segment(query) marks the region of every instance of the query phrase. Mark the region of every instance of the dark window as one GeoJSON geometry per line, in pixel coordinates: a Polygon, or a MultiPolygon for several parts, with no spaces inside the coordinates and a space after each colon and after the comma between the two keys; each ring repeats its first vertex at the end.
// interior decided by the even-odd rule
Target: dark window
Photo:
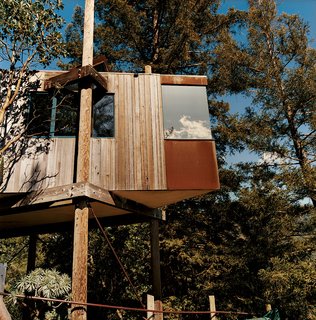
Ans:
{"type": "Polygon", "coordinates": [[[79,103],[78,94],[67,91],[59,91],[55,94],[50,94],[46,92],[33,92],[30,97],[29,120],[28,133],[37,136],[75,136],[78,126],[78,113],[79,103]]]}
{"type": "Polygon", "coordinates": [[[32,92],[30,96],[30,103],[28,121],[28,133],[32,135],[43,136],[48,136],[50,132],[50,122],[52,110],[52,97],[48,93],[42,92],[32,92]]]}
{"type": "Polygon", "coordinates": [[[93,98],[93,120],[92,137],[114,137],[114,94],[103,94],[105,93],[99,95],[95,94],[93,98]]]}
{"type": "MultiPolygon", "coordinates": [[[[31,94],[30,101],[29,123],[28,132],[33,135],[40,136],[60,137],[71,136],[76,136],[77,132],[80,101],[79,93],[66,90],[59,91],[53,95],[46,92],[35,92],[31,94]]],[[[97,90],[93,90],[93,102],[92,137],[114,137],[114,94],[106,94],[97,90]]]]}
{"type": "Polygon", "coordinates": [[[52,120],[52,126],[54,126],[51,131],[54,132],[54,136],[75,136],[77,132],[78,124],[78,119],[79,111],[78,113],[80,103],[79,94],[71,92],[63,91],[55,95],[53,99],[52,120]]]}
{"type": "Polygon", "coordinates": [[[211,139],[210,121],[209,119],[207,95],[205,86],[192,86],[162,85],[162,92],[163,107],[164,119],[164,133],[165,139],[211,139]]]}

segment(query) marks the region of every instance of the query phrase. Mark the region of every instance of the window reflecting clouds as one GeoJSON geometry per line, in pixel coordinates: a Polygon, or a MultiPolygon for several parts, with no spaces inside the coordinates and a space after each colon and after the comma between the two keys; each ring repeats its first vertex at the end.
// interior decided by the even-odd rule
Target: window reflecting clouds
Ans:
{"type": "Polygon", "coordinates": [[[162,87],[163,108],[164,114],[164,135],[166,139],[210,139],[212,138],[211,134],[206,89],[204,86],[186,86],[164,85],[162,87]]]}

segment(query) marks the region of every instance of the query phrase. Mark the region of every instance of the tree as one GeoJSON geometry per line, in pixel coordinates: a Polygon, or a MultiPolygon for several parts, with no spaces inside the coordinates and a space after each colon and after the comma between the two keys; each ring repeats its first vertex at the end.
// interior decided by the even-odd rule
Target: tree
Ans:
{"type": "MultiPolygon", "coordinates": [[[[96,5],[96,12],[99,19],[95,29],[96,53],[105,55],[113,68],[119,70],[130,70],[137,71],[142,70],[146,64],[152,65],[154,72],[169,73],[196,73],[205,72],[206,62],[214,44],[223,39],[219,39],[221,29],[230,25],[239,17],[232,14],[225,16],[217,13],[221,0],[207,1],[180,1],[176,0],[168,1],[155,0],[145,1],[97,0],[96,5]]],[[[82,12],[81,8],[76,8],[73,18],[73,22],[67,27],[66,36],[68,52],[74,62],[79,63],[80,53],[78,49],[78,39],[82,39],[82,12]]]]}
{"type": "Polygon", "coordinates": [[[248,221],[241,220],[243,228],[252,228],[257,225],[257,233],[243,250],[251,250],[253,256],[259,256],[257,260],[247,256],[248,263],[254,267],[253,280],[261,284],[258,292],[261,301],[268,301],[281,309],[281,317],[288,319],[314,319],[315,315],[313,284],[315,263],[315,189],[316,132],[314,112],[316,99],[315,92],[315,50],[308,45],[308,26],[296,15],[277,14],[275,1],[249,1],[249,11],[238,26],[247,34],[247,38],[235,37],[231,42],[221,43],[215,48],[214,53],[217,57],[210,65],[211,74],[210,85],[214,94],[243,93],[252,99],[252,105],[237,117],[229,117],[215,109],[214,114],[220,121],[217,131],[226,142],[242,149],[246,148],[262,157],[262,162],[241,164],[237,168],[245,173],[243,186],[236,195],[243,207],[254,214],[248,221]],[[312,206],[304,205],[301,200],[306,197],[311,198],[312,206]],[[257,221],[252,226],[249,221],[257,221]],[[272,243],[263,237],[271,239],[272,243]]]}
{"type": "Polygon", "coordinates": [[[315,93],[316,85],[315,76],[316,50],[308,46],[308,26],[297,15],[277,14],[275,0],[267,1],[249,1],[250,10],[247,17],[244,21],[248,36],[246,42],[238,39],[229,47],[220,45],[215,50],[219,57],[223,51],[239,58],[234,60],[234,64],[224,59],[220,60],[212,69],[214,73],[211,83],[215,83],[231,92],[243,92],[252,98],[252,104],[240,118],[236,126],[231,128],[236,131],[233,135],[239,134],[239,138],[249,150],[267,158],[265,165],[277,166],[279,174],[278,179],[286,189],[292,190],[293,202],[309,196],[315,208],[316,204],[316,130],[315,109],[316,97],[315,93]]]}
{"type": "Polygon", "coordinates": [[[54,59],[64,54],[64,49],[62,43],[62,37],[60,30],[63,24],[63,20],[56,12],[64,7],[60,0],[45,0],[41,1],[27,0],[5,0],[0,3],[0,60],[6,68],[0,70],[1,89],[0,96],[0,153],[1,171],[0,175],[3,179],[3,170],[9,172],[9,167],[19,156],[18,150],[25,150],[28,145],[28,137],[26,133],[28,125],[32,121],[32,117],[27,117],[28,109],[27,101],[31,90],[37,90],[39,83],[36,78],[35,72],[30,70],[40,65],[47,66],[54,59]],[[7,157],[5,162],[3,156],[7,157]]]}

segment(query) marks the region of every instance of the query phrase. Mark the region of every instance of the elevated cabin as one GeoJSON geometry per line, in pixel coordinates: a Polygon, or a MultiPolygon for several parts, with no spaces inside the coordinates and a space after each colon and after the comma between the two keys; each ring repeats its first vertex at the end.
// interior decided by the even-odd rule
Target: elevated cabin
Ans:
{"type": "Polygon", "coordinates": [[[206,193],[219,188],[219,183],[215,149],[209,125],[208,105],[206,92],[207,78],[202,76],[164,75],[148,73],[139,74],[106,72],[98,72],[91,67],[81,67],[69,72],[44,71],[37,74],[41,81],[41,90],[32,93],[29,114],[36,115],[29,126],[29,132],[36,140],[47,144],[47,150],[43,151],[33,146],[35,152],[27,152],[14,165],[6,181],[5,189],[0,195],[0,234],[18,234],[25,231],[51,230],[73,220],[76,199],[84,197],[88,198],[93,210],[98,217],[107,218],[115,223],[133,222],[151,216],[160,217],[161,212],[154,209],[188,198],[206,193]],[[89,180],[85,181],[76,181],[76,169],[78,144],[79,88],[84,86],[87,79],[93,84],[93,103],[91,124],[89,180]]]}

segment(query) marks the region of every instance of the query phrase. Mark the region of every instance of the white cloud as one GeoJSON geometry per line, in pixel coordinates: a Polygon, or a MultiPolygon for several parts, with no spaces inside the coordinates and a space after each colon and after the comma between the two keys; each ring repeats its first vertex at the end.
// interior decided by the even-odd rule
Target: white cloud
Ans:
{"type": "Polygon", "coordinates": [[[260,164],[276,165],[285,164],[286,162],[286,160],[275,153],[271,152],[264,152],[260,160],[259,161],[260,164]]]}
{"type": "Polygon", "coordinates": [[[211,131],[209,127],[209,123],[208,121],[196,120],[191,120],[191,117],[183,115],[180,119],[179,121],[181,125],[179,129],[167,130],[165,132],[168,138],[173,139],[208,139],[212,138],[211,131]]]}

